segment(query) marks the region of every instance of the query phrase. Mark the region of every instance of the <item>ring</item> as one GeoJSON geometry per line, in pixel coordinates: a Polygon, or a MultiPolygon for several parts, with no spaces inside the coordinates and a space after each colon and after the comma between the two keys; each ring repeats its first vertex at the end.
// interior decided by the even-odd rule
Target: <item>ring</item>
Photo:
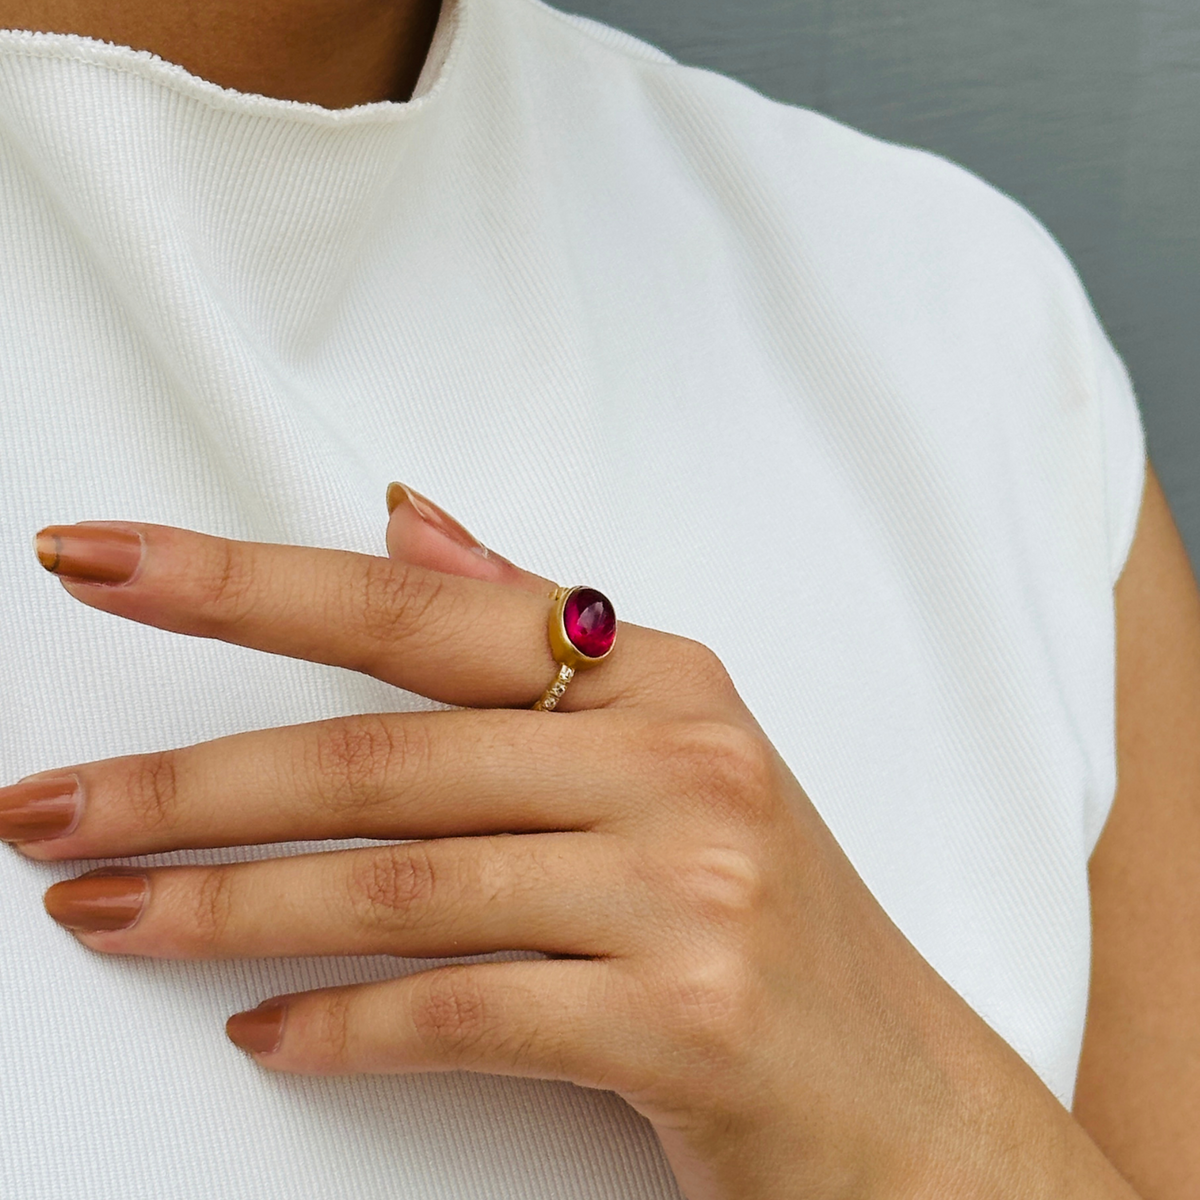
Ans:
{"type": "Polygon", "coordinates": [[[577,671],[598,665],[610,653],[615,641],[617,622],[612,604],[601,592],[589,587],[556,588],[548,622],[548,631],[551,651],[559,666],[559,670],[541,697],[532,707],[535,711],[554,711],[569,683],[577,671]]]}

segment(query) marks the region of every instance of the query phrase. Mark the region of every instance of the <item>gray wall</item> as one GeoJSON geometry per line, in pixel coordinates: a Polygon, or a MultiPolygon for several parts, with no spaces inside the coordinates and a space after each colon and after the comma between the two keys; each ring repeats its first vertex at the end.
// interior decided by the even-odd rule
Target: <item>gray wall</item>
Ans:
{"type": "Polygon", "coordinates": [[[1020,200],[1052,231],[1076,264],[1110,335],[1134,376],[1148,433],[1150,450],[1196,564],[1200,568],[1200,164],[1200,0],[554,0],[561,6],[626,29],[688,63],[713,67],[779,99],[812,107],[874,135],[931,149],[963,164],[1020,200]]]}

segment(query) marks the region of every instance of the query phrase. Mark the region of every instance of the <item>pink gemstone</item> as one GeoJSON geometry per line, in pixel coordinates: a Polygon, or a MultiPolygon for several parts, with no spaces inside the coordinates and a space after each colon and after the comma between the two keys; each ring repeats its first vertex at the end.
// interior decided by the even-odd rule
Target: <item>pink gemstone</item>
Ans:
{"type": "Polygon", "coordinates": [[[571,592],[565,602],[563,613],[563,625],[568,638],[579,652],[589,658],[600,658],[610,650],[614,642],[616,630],[616,617],[612,604],[604,595],[592,588],[580,587],[571,592]]]}

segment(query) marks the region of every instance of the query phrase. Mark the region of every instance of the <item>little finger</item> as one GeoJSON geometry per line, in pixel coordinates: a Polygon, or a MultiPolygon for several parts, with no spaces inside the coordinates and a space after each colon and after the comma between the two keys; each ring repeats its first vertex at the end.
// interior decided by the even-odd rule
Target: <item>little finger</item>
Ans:
{"type": "Polygon", "coordinates": [[[442,967],[397,980],[277,997],[246,1013],[235,1014],[226,1025],[230,1038],[270,1070],[305,1074],[400,1073],[459,1070],[563,1080],[621,1090],[633,1082],[647,1056],[638,1024],[630,1021],[615,993],[620,989],[609,964],[575,960],[489,963],[442,967]]]}

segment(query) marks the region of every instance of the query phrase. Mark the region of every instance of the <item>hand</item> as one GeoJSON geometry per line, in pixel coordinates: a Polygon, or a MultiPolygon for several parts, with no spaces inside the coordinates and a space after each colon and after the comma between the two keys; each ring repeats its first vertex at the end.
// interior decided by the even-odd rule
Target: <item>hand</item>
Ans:
{"type": "Polygon", "coordinates": [[[228,737],[183,749],[60,768],[0,793],[9,836],[27,856],[48,860],[147,854],[181,848],[356,837],[388,840],[380,846],[230,865],[99,872],[49,889],[47,911],[96,951],[178,959],[343,954],[461,957],[500,951],[542,951],[544,959],[440,966],[402,979],[272,998],[229,1021],[229,1035],[267,1069],[310,1074],[461,1069],[559,1079],[616,1091],[653,1123],[691,1200],[979,1194],[1012,1171],[1036,1195],[1022,1120],[1050,1129],[1061,1111],[1034,1077],[919,956],[884,915],[746,708],[714,654],[694,642],[624,623],[610,659],[573,681],[557,714],[528,711],[555,671],[545,633],[551,583],[490,554],[423,498],[400,492],[388,528],[389,557],[228,541],[163,526],[94,524],[47,531],[43,560],[82,603],[145,624],[349,668],[462,708],[458,711],[360,716],[228,737]]]}

